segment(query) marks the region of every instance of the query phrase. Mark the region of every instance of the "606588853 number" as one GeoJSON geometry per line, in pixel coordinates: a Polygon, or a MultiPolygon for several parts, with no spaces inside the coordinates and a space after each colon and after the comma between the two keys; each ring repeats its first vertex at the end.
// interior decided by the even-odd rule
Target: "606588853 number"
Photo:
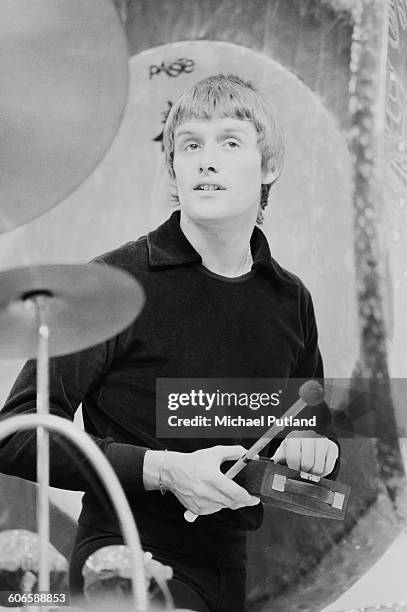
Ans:
{"type": "Polygon", "coordinates": [[[62,592],[48,592],[44,591],[32,593],[33,592],[12,591],[8,591],[6,597],[8,603],[28,605],[32,604],[38,606],[44,605],[45,606],[52,604],[64,605],[69,606],[69,597],[68,593],[62,592]]]}

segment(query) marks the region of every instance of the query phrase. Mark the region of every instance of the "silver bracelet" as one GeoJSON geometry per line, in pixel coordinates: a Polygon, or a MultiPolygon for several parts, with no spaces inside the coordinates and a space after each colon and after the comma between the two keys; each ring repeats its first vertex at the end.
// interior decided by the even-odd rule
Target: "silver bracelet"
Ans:
{"type": "Polygon", "coordinates": [[[165,487],[164,489],[162,478],[164,465],[165,457],[167,452],[167,448],[163,450],[159,468],[159,489],[162,495],[165,495],[166,491],[165,487]]]}

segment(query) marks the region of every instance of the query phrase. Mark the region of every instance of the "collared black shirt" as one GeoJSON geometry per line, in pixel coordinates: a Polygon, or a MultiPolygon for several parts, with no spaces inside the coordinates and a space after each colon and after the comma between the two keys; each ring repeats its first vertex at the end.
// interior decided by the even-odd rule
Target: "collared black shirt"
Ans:
{"type": "MultiPolygon", "coordinates": [[[[147,449],[167,449],[186,452],[218,444],[220,440],[178,439],[157,440],[155,430],[155,378],[323,378],[322,363],[317,343],[317,332],[310,294],[298,278],[285,270],[271,257],[266,237],[255,227],[251,240],[253,266],[250,272],[237,278],[226,278],[213,273],[202,266],[200,257],[179,228],[179,212],[174,212],[170,219],[148,235],[104,255],[96,260],[123,269],[136,277],[143,287],[146,297],[145,307],[135,322],[113,339],[81,352],[52,359],[50,366],[50,404],[52,413],[71,419],[81,402],[85,428],[109,459],[124,487],[136,516],[156,514],[182,520],[183,508],[173,495],[143,490],[143,457],[147,449]]],[[[100,504],[86,461],[65,442],[62,449],[59,436],[53,435],[51,447],[51,485],[62,488],[86,491],[80,522],[110,530],[117,529],[111,509],[100,504]]],[[[35,450],[35,432],[17,433],[0,444],[0,469],[7,473],[34,480],[36,475],[35,450]]],[[[36,397],[35,362],[29,361],[20,373],[0,417],[34,412],[36,397]]],[[[258,526],[261,516],[260,509],[250,508],[243,519],[232,518],[238,527],[251,528],[258,526]]],[[[239,512],[223,511],[199,521],[201,525],[243,515],[239,512]]],[[[331,436],[329,410],[323,404],[319,421],[331,436]]]]}

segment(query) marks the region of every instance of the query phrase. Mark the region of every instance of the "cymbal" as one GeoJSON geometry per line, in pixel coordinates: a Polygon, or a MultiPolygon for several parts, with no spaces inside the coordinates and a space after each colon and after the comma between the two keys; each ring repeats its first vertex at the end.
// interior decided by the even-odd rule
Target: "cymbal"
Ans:
{"type": "Polygon", "coordinates": [[[116,10],[111,0],[68,0],[14,0],[0,3],[0,179],[0,233],[10,230],[40,215],[58,203],[83,182],[96,166],[110,145],[119,126],[127,96],[128,74],[128,53],[124,33],[116,10]]]}
{"type": "Polygon", "coordinates": [[[96,263],[81,265],[43,265],[13,269],[0,272],[0,357],[11,358],[35,358],[37,353],[38,337],[37,310],[32,299],[35,295],[43,295],[47,303],[47,323],[50,329],[49,344],[49,356],[63,355],[87,348],[112,337],[127,327],[139,313],[144,302],[143,290],[137,281],[129,274],[115,267],[96,263]]]}

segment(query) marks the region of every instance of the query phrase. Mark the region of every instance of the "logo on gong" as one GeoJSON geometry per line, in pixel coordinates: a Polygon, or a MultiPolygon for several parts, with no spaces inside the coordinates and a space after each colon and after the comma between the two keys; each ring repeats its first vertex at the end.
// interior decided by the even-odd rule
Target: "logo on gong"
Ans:
{"type": "Polygon", "coordinates": [[[156,64],[152,64],[149,68],[149,79],[151,80],[153,77],[163,73],[170,77],[175,77],[179,76],[184,73],[189,74],[194,70],[195,64],[192,59],[184,58],[180,58],[173,61],[166,62],[162,61],[160,65],[156,64]]]}

